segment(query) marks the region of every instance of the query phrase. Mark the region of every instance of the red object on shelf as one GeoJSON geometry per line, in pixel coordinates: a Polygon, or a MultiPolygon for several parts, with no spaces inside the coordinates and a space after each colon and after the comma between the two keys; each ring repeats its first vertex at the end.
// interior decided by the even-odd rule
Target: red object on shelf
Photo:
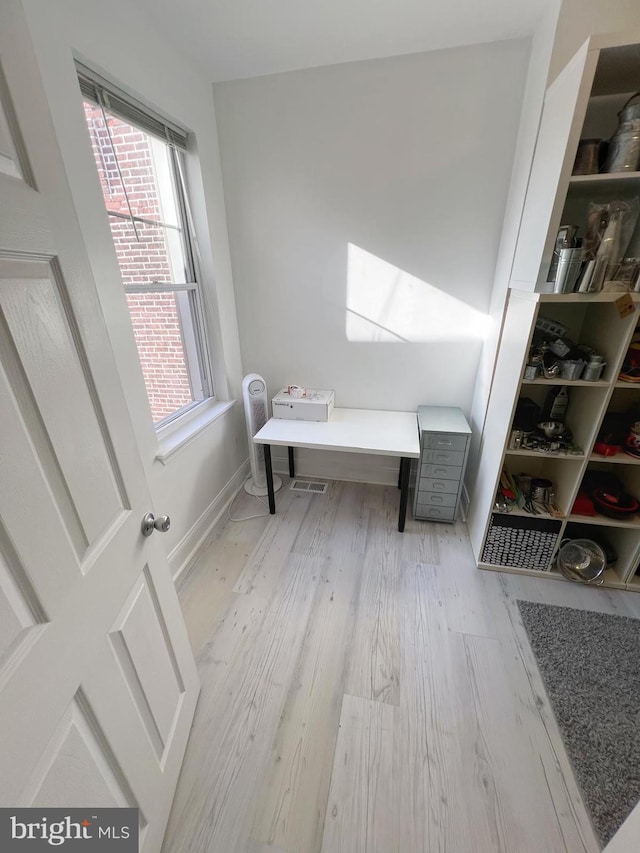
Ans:
{"type": "Polygon", "coordinates": [[[612,494],[600,489],[595,489],[593,493],[593,501],[598,511],[602,514],[609,517],[620,520],[628,518],[637,513],[640,508],[640,502],[634,497],[625,493],[617,494],[612,494]]]}
{"type": "Polygon", "coordinates": [[[622,451],[622,445],[616,445],[608,444],[604,442],[596,442],[594,446],[594,452],[600,455],[605,456],[612,456],[622,451]]]}
{"type": "Polygon", "coordinates": [[[597,515],[593,502],[587,493],[581,490],[576,497],[572,510],[572,514],[589,516],[593,516],[597,515]]]}

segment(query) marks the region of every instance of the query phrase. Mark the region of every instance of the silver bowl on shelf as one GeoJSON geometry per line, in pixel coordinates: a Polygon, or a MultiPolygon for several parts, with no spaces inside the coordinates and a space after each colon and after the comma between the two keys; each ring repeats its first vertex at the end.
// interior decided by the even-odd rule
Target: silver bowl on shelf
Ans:
{"type": "Polygon", "coordinates": [[[607,566],[606,556],[602,547],[592,540],[584,539],[572,539],[562,541],[557,557],[557,566],[562,575],[568,579],[585,583],[603,582],[602,576],[607,566]]]}

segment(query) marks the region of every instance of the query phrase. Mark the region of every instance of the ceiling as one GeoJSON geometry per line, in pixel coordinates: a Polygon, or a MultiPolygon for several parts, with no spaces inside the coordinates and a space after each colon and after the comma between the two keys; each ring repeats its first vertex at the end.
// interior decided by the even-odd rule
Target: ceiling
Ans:
{"type": "Polygon", "coordinates": [[[137,0],[158,29],[171,37],[180,50],[187,53],[214,82],[330,64],[376,58],[527,36],[532,32],[549,0],[137,0]]]}

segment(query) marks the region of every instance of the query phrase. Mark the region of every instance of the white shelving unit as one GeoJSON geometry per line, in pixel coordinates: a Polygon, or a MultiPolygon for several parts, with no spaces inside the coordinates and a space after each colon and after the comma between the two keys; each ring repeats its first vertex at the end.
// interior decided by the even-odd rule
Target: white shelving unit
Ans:
{"type": "Polygon", "coordinates": [[[571,514],[585,474],[599,468],[615,473],[629,492],[640,499],[640,460],[623,453],[607,458],[593,452],[601,422],[608,412],[625,412],[634,404],[640,404],[640,386],[618,380],[620,369],[635,330],[640,331],[640,294],[630,294],[636,311],[622,317],[617,302],[621,293],[552,294],[546,281],[558,228],[565,223],[580,226],[580,236],[584,236],[589,202],[640,197],[640,172],[571,176],[580,138],[609,138],[618,126],[617,114],[640,80],[640,32],[627,36],[594,38],[580,50],[547,92],[513,266],[510,289],[485,425],[476,485],[468,521],[472,544],[480,568],[562,579],[549,560],[543,570],[516,565],[501,565],[482,558],[491,551],[485,548],[489,534],[494,542],[496,525],[536,526],[538,517],[522,511],[511,512],[511,522],[493,508],[501,471],[547,477],[554,482],[559,515],[546,523],[545,530],[552,528],[558,546],[563,538],[589,538],[590,532],[603,535],[618,553],[618,561],[604,573],[604,586],[640,591],[640,513],[627,521],[571,514]],[[606,368],[600,381],[524,380],[524,370],[538,317],[563,323],[572,342],[590,346],[605,357],[606,368]],[[508,447],[517,400],[527,396],[540,405],[552,385],[567,385],[570,398],[566,421],[582,454],[562,455],[508,447]]]}

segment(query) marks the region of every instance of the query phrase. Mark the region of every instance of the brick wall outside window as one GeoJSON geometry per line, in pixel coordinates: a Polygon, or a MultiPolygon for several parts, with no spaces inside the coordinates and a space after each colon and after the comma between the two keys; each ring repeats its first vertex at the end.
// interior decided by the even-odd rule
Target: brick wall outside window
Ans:
{"type": "MultiPolygon", "coordinates": [[[[126,295],[153,420],[157,422],[193,401],[176,301],[173,293],[137,293],[126,295]]],[[[149,139],[145,133],[108,114],[110,139],[99,107],[85,103],[85,114],[90,134],[95,161],[107,210],[128,215],[129,211],[113,151],[115,147],[133,215],[156,220],[162,217],[149,139]]],[[[183,281],[182,271],[171,272],[171,262],[165,241],[165,229],[137,223],[138,240],[130,222],[109,215],[113,238],[124,285],[147,284],[155,280],[163,282],[183,281]]]]}

